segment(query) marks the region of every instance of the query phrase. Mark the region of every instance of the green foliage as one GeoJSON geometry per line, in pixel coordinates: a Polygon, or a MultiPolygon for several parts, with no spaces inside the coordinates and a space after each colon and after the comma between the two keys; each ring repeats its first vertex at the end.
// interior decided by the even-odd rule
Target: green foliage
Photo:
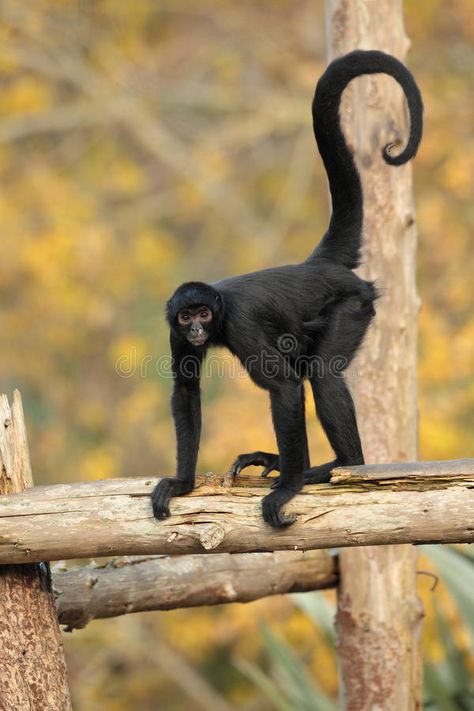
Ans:
{"type": "MultiPolygon", "coordinates": [[[[445,654],[444,660],[435,664],[428,661],[424,665],[425,699],[424,707],[430,711],[474,711],[474,685],[472,679],[472,673],[466,656],[459,648],[454,641],[451,630],[445,616],[437,608],[436,619],[438,632],[445,654]]],[[[472,617],[472,608],[469,615],[472,617]]]]}
{"type": "Polygon", "coordinates": [[[335,642],[334,617],[334,607],[327,599],[324,595],[317,594],[295,593],[292,598],[301,610],[307,614],[314,624],[320,627],[328,644],[334,646],[335,642]]]}
{"type": "MultiPolygon", "coordinates": [[[[431,557],[438,567],[442,576],[459,607],[459,611],[465,623],[471,630],[471,654],[457,643],[445,614],[435,605],[436,626],[444,653],[443,659],[437,662],[426,661],[424,670],[425,690],[425,708],[431,711],[472,711],[474,707],[474,684],[472,670],[474,659],[472,644],[474,637],[473,591],[474,587],[474,559],[465,547],[461,549],[431,545],[422,547],[425,553],[431,557]]],[[[318,689],[303,662],[288,644],[264,627],[262,633],[269,669],[266,673],[253,664],[239,662],[239,667],[281,711],[286,711],[293,708],[323,711],[332,711],[336,709],[334,702],[318,689]]],[[[322,629],[328,643],[334,648],[334,606],[329,603],[322,593],[292,594],[292,599],[308,616],[314,625],[322,629]]]]}
{"type": "Polygon", "coordinates": [[[466,546],[459,549],[437,545],[427,545],[422,548],[434,562],[453,597],[470,631],[471,641],[471,649],[474,655],[474,557],[466,546]]]}
{"type": "Polygon", "coordinates": [[[303,663],[287,643],[272,632],[268,626],[262,626],[261,629],[266,653],[271,671],[267,676],[256,666],[240,661],[239,666],[268,697],[279,711],[290,711],[294,709],[301,711],[336,711],[336,705],[317,686],[303,663]]]}
{"type": "Polygon", "coordinates": [[[474,683],[472,671],[474,664],[474,558],[468,547],[454,548],[443,546],[430,545],[422,547],[436,565],[442,578],[456,602],[464,623],[470,631],[470,642],[463,650],[455,639],[446,615],[436,606],[436,623],[444,654],[444,658],[436,664],[428,661],[425,664],[425,708],[431,711],[474,711],[474,683]]]}

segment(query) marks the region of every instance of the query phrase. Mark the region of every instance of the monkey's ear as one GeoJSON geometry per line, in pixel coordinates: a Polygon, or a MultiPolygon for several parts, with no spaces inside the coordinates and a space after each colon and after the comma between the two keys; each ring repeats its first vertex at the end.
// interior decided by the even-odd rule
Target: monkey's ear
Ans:
{"type": "Polygon", "coordinates": [[[225,305],[224,300],[221,294],[216,291],[214,295],[214,300],[216,305],[214,311],[214,316],[215,324],[218,330],[220,330],[223,324],[225,315],[225,305]]]}
{"type": "Polygon", "coordinates": [[[173,306],[172,299],[170,299],[166,302],[164,312],[165,310],[165,317],[169,324],[170,325],[171,325],[176,315],[175,310],[173,306]]]}

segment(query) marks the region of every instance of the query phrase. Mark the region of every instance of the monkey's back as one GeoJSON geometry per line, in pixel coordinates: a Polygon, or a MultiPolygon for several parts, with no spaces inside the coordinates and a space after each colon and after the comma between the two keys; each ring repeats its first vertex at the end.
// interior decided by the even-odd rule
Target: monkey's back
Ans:
{"type": "Polygon", "coordinates": [[[320,317],[330,305],[346,297],[349,292],[357,294],[366,288],[366,283],[347,268],[330,260],[320,259],[315,262],[282,266],[229,278],[212,284],[222,295],[225,307],[225,327],[222,341],[242,362],[257,353],[279,354],[285,336],[291,336],[298,356],[306,352],[309,332],[318,328],[320,317]]]}

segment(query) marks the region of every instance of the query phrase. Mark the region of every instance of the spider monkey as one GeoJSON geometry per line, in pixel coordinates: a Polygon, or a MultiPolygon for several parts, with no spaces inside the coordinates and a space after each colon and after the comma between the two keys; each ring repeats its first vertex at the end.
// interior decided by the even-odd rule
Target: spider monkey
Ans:
{"type": "Polygon", "coordinates": [[[328,177],[332,201],[332,214],[327,232],[308,258],[302,263],[273,268],[225,279],[210,285],[199,282],[185,283],[177,289],[167,304],[166,316],[170,327],[170,341],[173,360],[174,389],[171,401],[177,440],[177,476],[161,479],[152,493],[153,514],[161,520],[170,515],[168,505],[171,497],[186,494],[193,490],[201,429],[200,376],[202,363],[209,346],[225,346],[242,362],[254,383],[269,392],[272,417],[279,454],[258,451],[238,456],[230,470],[234,476],[250,465],[263,465],[263,477],[273,470],[281,472],[262,504],[263,519],[274,528],[292,524],[296,516],[285,516],[280,509],[307,483],[328,482],[331,468],[341,465],[355,465],[364,463],[353,400],[341,372],[351,362],[375,314],[374,303],[378,295],[373,282],[363,280],[351,270],[359,266],[363,217],[363,198],[359,173],[340,127],[339,108],[342,93],[351,80],[363,74],[387,73],[400,84],[405,94],[410,114],[410,130],[407,145],[399,155],[391,156],[389,143],[382,151],[384,162],[394,166],[402,165],[415,156],[421,138],[423,105],[419,90],[410,72],[395,58],[382,52],[357,50],[333,61],[319,80],[312,105],[314,134],[328,177]],[[335,454],[334,461],[310,467],[306,429],[303,381],[309,379],[315,401],[317,414],[335,454]],[[312,357],[319,365],[317,374],[310,367],[312,357]],[[335,358],[340,365],[336,373],[332,367],[335,358]]]}

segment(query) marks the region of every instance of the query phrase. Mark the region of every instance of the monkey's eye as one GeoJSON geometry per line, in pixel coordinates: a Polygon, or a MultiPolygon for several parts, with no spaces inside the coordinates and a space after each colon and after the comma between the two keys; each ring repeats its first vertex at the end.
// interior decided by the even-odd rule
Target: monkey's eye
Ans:
{"type": "Polygon", "coordinates": [[[208,319],[210,315],[209,312],[210,311],[204,310],[199,313],[201,314],[199,314],[202,319],[208,319]]]}
{"type": "Polygon", "coordinates": [[[178,319],[180,323],[186,323],[190,321],[191,317],[189,314],[185,313],[181,313],[180,315],[179,313],[178,319]]]}

